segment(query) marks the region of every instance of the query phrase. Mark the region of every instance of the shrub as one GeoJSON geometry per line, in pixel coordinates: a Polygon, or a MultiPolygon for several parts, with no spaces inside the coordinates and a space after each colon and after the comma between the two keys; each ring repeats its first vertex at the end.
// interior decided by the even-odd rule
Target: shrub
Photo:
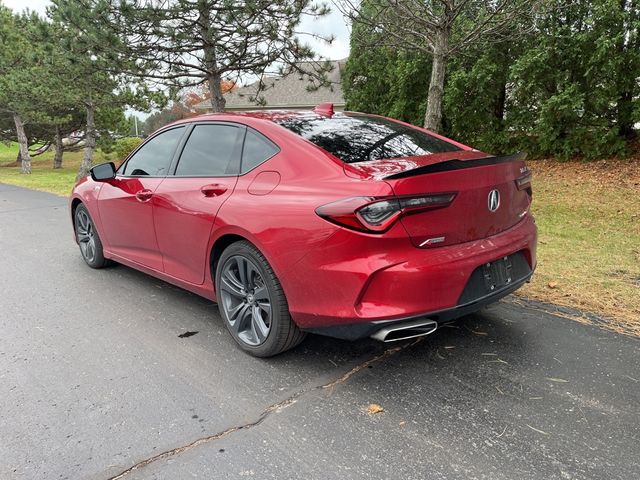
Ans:
{"type": "Polygon", "coordinates": [[[115,140],[114,151],[117,159],[121,161],[125,159],[130,153],[142,143],[142,139],[135,137],[125,137],[115,140]]]}

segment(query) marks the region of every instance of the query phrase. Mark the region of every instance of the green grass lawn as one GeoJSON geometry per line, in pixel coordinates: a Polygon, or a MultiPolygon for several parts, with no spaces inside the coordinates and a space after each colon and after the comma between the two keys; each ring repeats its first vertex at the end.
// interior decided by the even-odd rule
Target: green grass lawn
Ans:
{"type": "MultiPolygon", "coordinates": [[[[54,152],[48,151],[32,159],[32,174],[24,175],[20,173],[20,167],[14,163],[18,152],[17,144],[7,145],[0,142],[0,182],[53,193],[63,196],[68,196],[75,182],[75,178],[79,168],[83,153],[82,151],[66,152],[63,157],[63,169],[52,169],[54,152]]],[[[105,155],[98,150],[94,158],[95,163],[106,161],[105,155]]]]}
{"type": "Polygon", "coordinates": [[[537,167],[535,162],[530,162],[534,172],[534,196],[533,211],[539,227],[538,266],[533,282],[521,290],[521,294],[545,301],[598,313],[612,320],[609,325],[640,334],[640,162],[636,161],[553,164],[541,164],[537,167]]]}
{"type": "MultiPolygon", "coordinates": [[[[530,162],[534,172],[534,212],[539,227],[538,266],[533,282],[520,291],[521,295],[593,312],[611,319],[610,327],[640,333],[640,161],[620,162],[530,162]]],[[[0,182],[46,191],[65,196],[71,192],[82,155],[80,151],[65,153],[62,169],[52,170],[53,152],[47,152],[32,161],[32,175],[21,175],[19,166],[0,166],[0,182]]],[[[15,161],[17,148],[0,149],[0,165],[15,161]]],[[[96,153],[95,164],[107,160],[101,152],[96,153]]]]}
{"type": "Polygon", "coordinates": [[[0,164],[5,163],[6,159],[9,161],[15,161],[18,151],[18,144],[14,142],[6,143],[0,141],[0,164]]]}

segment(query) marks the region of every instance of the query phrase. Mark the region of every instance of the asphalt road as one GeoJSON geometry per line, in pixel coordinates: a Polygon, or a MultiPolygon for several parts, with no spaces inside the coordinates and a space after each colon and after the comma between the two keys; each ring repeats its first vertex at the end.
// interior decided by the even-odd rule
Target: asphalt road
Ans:
{"type": "Polygon", "coordinates": [[[554,316],[535,305],[502,302],[418,342],[390,345],[367,341],[353,343],[311,336],[296,350],[269,360],[253,359],[237,349],[224,327],[213,303],[120,265],[96,272],[85,266],[72,239],[66,199],[0,184],[0,479],[248,479],[640,479],[640,341],[554,316]],[[385,410],[371,415],[366,408],[374,402],[385,410]],[[180,338],[186,331],[199,333],[180,338]]]}

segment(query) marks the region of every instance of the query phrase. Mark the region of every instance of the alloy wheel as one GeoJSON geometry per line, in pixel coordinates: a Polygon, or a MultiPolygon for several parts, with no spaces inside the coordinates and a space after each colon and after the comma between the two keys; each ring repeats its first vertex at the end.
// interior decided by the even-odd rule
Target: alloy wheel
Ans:
{"type": "Polygon", "coordinates": [[[82,209],[78,209],[76,212],[76,234],[82,255],[88,263],[92,263],[96,258],[96,244],[95,229],[91,220],[86,212],[82,209]]]}
{"type": "Polygon", "coordinates": [[[272,303],[268,289],[257,265],[249,259],[240,255],[234,255],[226,260],[221,272],[219,287],[222,301],[221,305],[224,311],[226,319],[232,330],[239,339],[250,346],[256,346],[264,343],[271,329],[272,317],[272,303]]]}

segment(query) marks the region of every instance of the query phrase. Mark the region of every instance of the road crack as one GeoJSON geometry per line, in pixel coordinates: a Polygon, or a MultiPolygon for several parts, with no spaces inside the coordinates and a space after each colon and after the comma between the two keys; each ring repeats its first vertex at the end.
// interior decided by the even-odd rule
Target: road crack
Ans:
{"type": "Polygon", "coordinates": [[[261,413],[257,420],[247,423],[229,428],[223,431],[204,437],[199,438],[188,444],[165,451],[137,463],[113,477],[109,477],[109,480],[118,480],[135,471],[159,460],[169,458],[206,443],[221,439],[235,432],[252,428],[257,426],[263,422],[270,414],[276,411],[280,411],[296,402],[296,398],[304,392],[300,393],[269,406],[261,413]]]}
{"type": "Polygon", "coordinates": [[[125,477],[129,474],[155,462],[175,456],[199,446],[205,444],[222,439],[232,434],[241,430],[247,430],[258,426],[266,420],[272,413],[281,411],[297,402],[300,397],[314,391],[329,389],[345,383],[355,374],[375,363],[379,362],[399,352],[412,347],[422,341],[425,338],[421,337],[412,342],[405,344],[386,350],[382,353],[359,364],[354,367],[340,377],[330,382],[299,391],[284,400],[272,404],[263,410],[256,420],[229,428],[223,431],[214,434],[199,438],[187,444],[168,450],[162,452],[138,462],[114,476],[111,477],[107,480],[119,480],[125,477]]]}
{"type": "Polygon", "coordinates": [[[424,337],[420,337],[410,343],[402,345],[391,349],[386,350],[381,354],[368,360],[363,363],[356,366],[339,378],[327,384],[315,388],[317,389],[328,389],[345,382],[352,376],[372,364],[380,361],[399,352],[400,351],[411,347],[424,340],[424,337]]]}

